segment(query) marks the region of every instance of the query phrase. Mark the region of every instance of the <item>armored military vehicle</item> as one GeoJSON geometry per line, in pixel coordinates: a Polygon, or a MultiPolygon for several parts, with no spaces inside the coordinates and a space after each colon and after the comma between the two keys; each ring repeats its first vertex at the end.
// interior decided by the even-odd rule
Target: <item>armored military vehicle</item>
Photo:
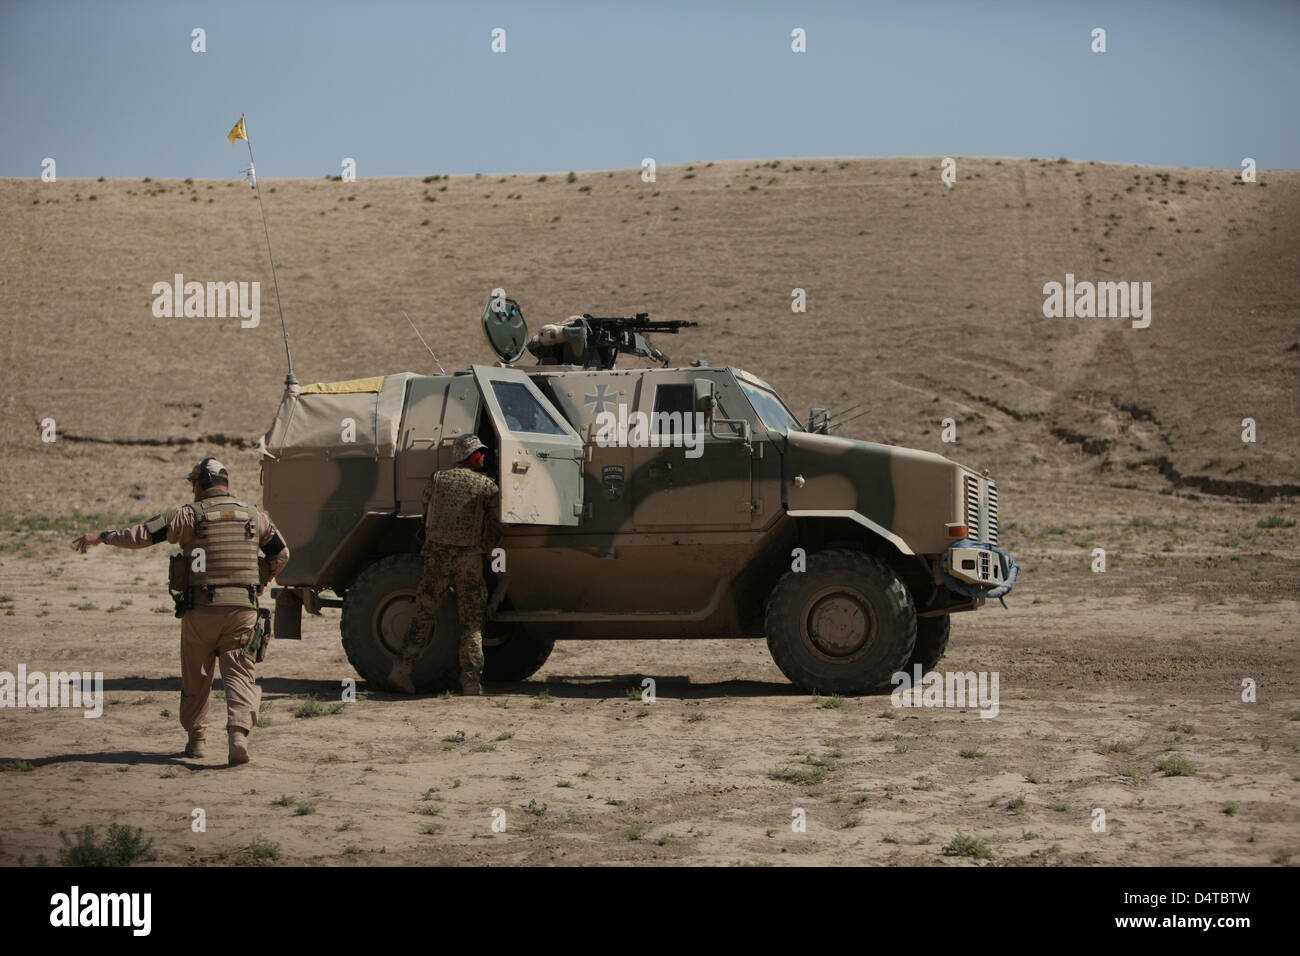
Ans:
{"type": "MultiPolygon", "coordinates": [[[[888,686],[895,671],[933,668],[948,645],[950,615],[979,608],[1014,584],[1016,563],[998,547],[998,494],[993,480],[936,454],[838,437],[830,411],[817,408],[802,422],[768,383],[745,370],[698,361],[676,368],[648,339],[695,323],[585,316],[529,336],[517,302],[497,298],[483,311],[483,326],[500,361],[447,375],[399,374],[305,386],[289,383],[263,449],[264,503],[291,547],[292,558],[277,580],[275,629],[279,637],[300,637],[301,612],[339,607],[344,649],[360,676],[383,688],[411,620],[421,567],[422,492],[432,471],[451,467],[450,442],[472,432],[490,448],[500,488],[501,547],[484,559],[490,597],[484,634],[485,681],[523,681],[543,665],[557,639],[766,637],[774,661],[792,682],[808,692],[857,694],[888,686]],[[616,368],[620,352],[655,359],[660,367],[616,368]],[[518,366],[526,348],[541,362],[518,366]]],[[[455,601],[446,601],[432,642],[413,670],[416,689],[431,691],[458,686],[455,601]]]]}

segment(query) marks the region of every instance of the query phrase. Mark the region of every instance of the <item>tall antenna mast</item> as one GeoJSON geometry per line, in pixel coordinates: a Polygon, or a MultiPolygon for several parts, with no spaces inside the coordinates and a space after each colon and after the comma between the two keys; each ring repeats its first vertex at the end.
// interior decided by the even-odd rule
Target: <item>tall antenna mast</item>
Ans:
{"type": "Polygon", "coordinates": [[[259,204],[272,272],[278,312],[280,318],[288,368],[285,385],[297,384],[298,382],[293,370],[291,354],[278,286],[278,280],[274,263],[263,201],[257,183],[254,158],[250,139],[247,133],[244,115],[241,113],[241,118],[229,135],[232,146],[235,139],[243,139],[246,143],[250,158],[250,163],[246,172],[259,204]]]}

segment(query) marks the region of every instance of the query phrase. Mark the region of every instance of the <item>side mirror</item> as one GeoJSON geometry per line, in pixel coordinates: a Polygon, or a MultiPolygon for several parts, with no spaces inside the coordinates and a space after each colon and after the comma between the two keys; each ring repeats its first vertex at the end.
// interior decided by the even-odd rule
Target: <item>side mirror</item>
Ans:
{"type": "Polygon", "coordinates": [[[694,381],[694,405],[696,411],[705,413],[706,419],[710,417],[716,404],[713,380],[705,378],[699,378],[694,381]]]}

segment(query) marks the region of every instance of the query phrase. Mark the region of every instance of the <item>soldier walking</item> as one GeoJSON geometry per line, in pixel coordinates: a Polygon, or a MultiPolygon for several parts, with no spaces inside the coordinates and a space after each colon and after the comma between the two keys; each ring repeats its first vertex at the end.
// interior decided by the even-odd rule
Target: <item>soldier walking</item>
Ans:
{"type": "Polygon", "coordinates": [[[450,586],[454,586],[460,627],[459,662],[461,691],[465,695],[482,695],[481,678],[484,662],[481,633],[488,598],[483,576],[483,553],[495,543],[497,528],[496,512],[499,495],[498,484],[482,472],[485,447],[475,434],[458,437],[453,446],[454,468],[435,472],[425,490],[425,541],[422,552],[423,570],[417,596],[417,611],[405,639],[402,655],[394,666],[388,682],[406,693],[415,693],[411,670],[432,638],[442,600],[450,586]]]}
{"type": "Polygon", "coordinates": [[[250,648],[257,619],[257,597],[288,561],[289,550],[267,513],[243,502],[230,495],[228,469],[210,456],[197,463],[185,479],[192,484],[194,502],[169,509],[133,527],[78,536],[72,543],[79,553],[99,543],[133,549],[148,547],[165,541],[182,547],[173,567],[188,569],[188,581],[171,580],[173,589],[185,585],[177,599],[177,612],[181,619],[181,722],[188,735],[185,757],[204,757],[209,698],[216,662],[220,665],[227,705],[228,758],[231,765],[248,763],[248,734],[257,721],[261,690],[256,686],[254,652],[250,648]],[[259,561],[258,548],[265,554],[265,561],[259,561]]]}

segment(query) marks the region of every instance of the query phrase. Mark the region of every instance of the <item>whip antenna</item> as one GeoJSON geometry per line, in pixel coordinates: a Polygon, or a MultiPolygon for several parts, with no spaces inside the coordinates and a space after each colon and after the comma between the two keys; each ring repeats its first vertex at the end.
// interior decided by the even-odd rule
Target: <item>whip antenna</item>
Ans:
{"type": "Polygon", "coordinates": [[[285,384],[297,384],[298,381],[293,370],[291,354],[278,286],[278,279],[274,263],[263,201],[257,183],[254,158],[250,140],[247,133],[244,115],[241,113],[241,119],[231,131],[228,137],[233,147],[234,139],[244,139],[249,152],[250,161],[246,174],[256,195],[264,227],[264,231],[273,278],[273,283],[282,330],[288,368],[285,384]]]}
{"type": "Polygon", "coordinates": [[[441,374],[445,375],[446,373],[433,351],[420,333],[414,322],[410,318],[403,309],[402,314],[411,326],[421,343],[429,352],[435,363],[438,367],[441,374]]]}

